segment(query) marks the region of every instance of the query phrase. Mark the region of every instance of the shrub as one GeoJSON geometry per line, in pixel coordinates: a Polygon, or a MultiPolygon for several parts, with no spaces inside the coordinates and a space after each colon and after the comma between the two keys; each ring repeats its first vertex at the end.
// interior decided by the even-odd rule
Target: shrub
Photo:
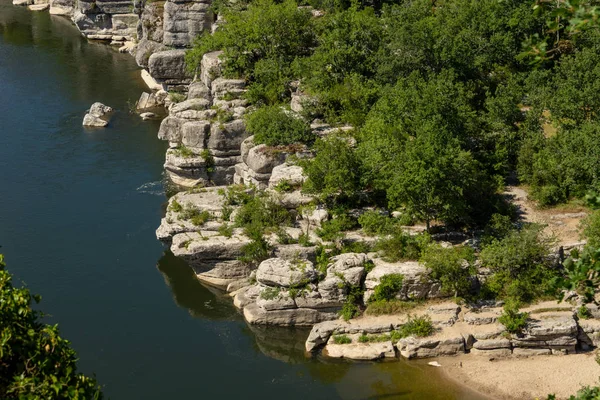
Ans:
{"type": "Polygon", "coordinates": [[[581,305],[577,310],[577,315],[579,319],[589,319],[593,317],[593,316],[590,310],[584,305],[581,305]]]}
{"type": "Polygon", "coordinates": [[[314,245],[315,244],[311,242],[309,234],[303,233],[298,237],[298,244],[299,244],[304,247],[310,247],[314,245]]]}
{"type": "Polygon", "coordinates": [[[263,235],[263,228],[259,225],[253,224],[245,227],[245,233],[252,241],[241,248],[242,255],[239,260],[247,264],[257,264],[270,257],[270,246],[264,238],[263,235]]]}
{"type": "Polygon", "coordinates": [[[41,322],[44,315],[41,311],[32,309],[32,302],[39,303],[42,298],[31,294],[27,288],[15,288],[12,284],[12,277],[7,270],[0,253],[0,398],[8,400],[27,399],[102,399],[103,395],[95,379],[77,372],[77,356],[69,342],[60,336],[57,325],[52,326],[41,322]]]}
{"type": "Polygon", "coordinates": [[[272,227],[276,228],[290,224],[292,219],[290,212],[282,206],[265,197],[260,196],[256,196],[246,200],[244,204],[239,208],[235,218],[236,226],[243,227],[250,225],[254,225],[263,230],[272,227]]]}
{"type": "Polygon", "coordinates": [[[583,235],[587,240],[587,244],[591,246],[596,248],[600,247],[600,211],[595,211],[584,219],[581,224],[583,229],[583,235]]]}
{"type": "Polygon", "coordinates": [[[574,291],[585,298],[586,302],[589,303],[593,301],[597,289],[600,285],[600,248],[595,248],[590,246],[586,246],[580,255],[577,251],[563,263],[564,269],[562,276],[557,277],[555,281],[555,286],[560,292],[560,300],[563,297],[565,292],[574,291]]]}
{"type": "Polygon", "coordinates": [[[176,154],[181,157],[186,158],[191,158],[195,156],[194,152],[189,148],[186,146],[182,144],[180,144],[175,150],[176,154]]]}
{"type": "Polygon", "coordinates": [[[394,262],[411,259],[415,260],[420,258],[422,252],[431,241],[429,234],[411,235],[398,230],[396,233],[386,238],[381,239],[376,243],[375,250],[380,251],[386,261],[394,262]]]}
{"type": "Polygon", "coordinates": [[[254,142],[258,144],[264,143],[269,146],[289,145],[296,143],[305,143],[309,144],[314,142],[315,137],[307,123],[291,114],[291,112],[284,110],[279,106],[268,106],[259,108],[246,117],[247,127],[248,132],[254,135],[254,142]]]}
{"type": "MultiPolygon", "coordinates": [[[[569,400],[596,400],[600,398],[600,387],[591,387],[587,386],[582,388],[578,391],[576,395],[569,396],[569,400]]],[[[555,395],[549,395],[547,400],[555,400],[557,399],[555,395]]]]}
{"type": "Polygon", "coordinates": [[[553,240],[545,236],[542,231],[542,227],[537,225],[529,225],[520,230],[514,230],[504,238],[500,240],[494,240],[489,244],[484,246],[480,254],[482,266],[489,268],[494,274],[486,284],[489,290],[496,295],[505,298],[511,298],[524,302],[529,302],[551,290],[552,282],[556,275],[556,270],[552,268],[552,260],[548,258],[553,240]]]}
{"type": "Polygon", "coordinates": [[[494,239],[501,240],[510,234],[514,228],[511,220],[510,216],[499,214],[493,214],[488,223],[485,227],[484,231],[483,242],[485,244],[491,243],[494,239]]]}
{"type": "Polygon", "coordinates": [[[173,199],[173,200],[169,206],[169,210],[175,212],[180,212],[183,210],[183,206],[175,199],[173,199]]]}
{"type": "Polygon", "coordinates": [[[323,239],[327,241],[332,241],[343,238],[344,235],[343,232],[353,229],[356,225],[356,221],[345,213],[327,221],[324,221],[321,225],[321,227],[316,230],[316,234],[323,239]]]}
{"type": "Polygon", "coordinates": [[[396,341],[401,338],[412,336],[423,337],[429,336],[433,334],[435,330],[430,317],[428,315],[418,316],[414,316],[408,315],[408,321],[404,324],[397,330],[393,332],[391,336],[392,340],[396,341]]]}
{"type": "Polygon", "coordinates": [[[307,178],[303,186],[303,190],[309,193],[321,193],[324,197],[347,196],[352,196],[360,189],[360,183],[361,165],[357,156],[353,150],[349,145],[348,140],[337,135],[333,135],[326,138],[317,140],[314,147],[316,151],[316,155],[314,159],[310,160],[303,160],[299,163],[303,168],[307,178]]]}
{"type": "Polygon", "coordinates": [[[519,312],[519,303],[514,301],[508,301],[504,306],[503,312],[497,320],[505,327],[507,331],[514,334],[521,333],[526,326],[529,315],[526,313],[519,312]]]}
{"type": "Polygon", "coordinates": [[[288,180],[284,179],[282,179],[282,180],[278,182],[276,186],[275,185],[274,190],[281,193],[285,193],[293,191],[293,187],[288,180]]]}
{"type": "Polygon", "coordinates": [[[360,314],[363,300],[364,289],[359,285],[351,285],[344,280],[344,289],[346,293],[346,300],[339,314],[347,321],[360,314]]]}
{"type": "Polygon", "coordinates": [[[388,301],[394,299],[395,297],[402,288],[402,285],[404,277],[402,274],[390,274],[381,277],[379,284],[375,288],[373,293],[369,299],[369,302],[388,301]]]}
{"type": "Polygon", "coordinates": [[[335,344],[347,344],[352,343],[352,340],[346,335],[335,335],[332,337],[334,345],[335,344]]]}
{"type": "Polygon", "coordinates": [[[469,247],[462,246],[456,247],[444,248],[440,245],[432,244],[426,248],[422,255],[421,260],[427,268],[431,270],[431,278],[440,282],[442,291],[455,297],[465,297],[470,293],[472,286],[472,279],[476,273],[476,269],[473,265],[474,257],[473,250],[469,247]]]}
{"type": "Polygon", "coordinates": [[[384,235],[393,234],[398,228],[397,221],[376,211],[367,211],[358,217],[358,222],[361,226],[365,234],[372,236],[379,235],[384,235]]]}
{"type": "Polygon", "coordinates": [[[189,220],[193,225],[200,226],[207,222],[211,217],[209,212],[205,210],[201,211],[196,208],[190,203],[186,205],[180,213],[179,218],[185,220],[189,220]]]}

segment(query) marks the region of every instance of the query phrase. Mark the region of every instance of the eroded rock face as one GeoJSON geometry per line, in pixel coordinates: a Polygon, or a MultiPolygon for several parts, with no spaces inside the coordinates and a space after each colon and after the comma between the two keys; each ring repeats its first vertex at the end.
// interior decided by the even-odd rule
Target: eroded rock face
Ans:
{"type": "Polygon", "coordinates": [[[164,5],[164,23],[163,28],[164,30],[163,43],[168,46],[177,47],[190,47],[194,39],[205,30],[209,30],[214,20],[210,6],[212,1],[167,0],[164,5]]]}
{"type": "Polygon", "coordinates": [[[154,53],[148,58],[148,66],[150,74],[160,83],[164,83],[168,88],[176,88],[183,84],[186,85],[190,83],[192,76],[187,70],[185,62],[185,50],[167,50],[154,53]]]}
{"type": "Polygon", "coordinates": [[[360,343],[342,344],[328,343],[323,350],[323,355],[332,358],[341,358],[366,361],[373,360],[377,360],[385,358],[395,358],[396,356],[394,347],[390,340],[390,342],[373,343],[360,343]]]}
{"type": "Polygon", "coordinates": [[[90,109],[83,119],[83,126],[96,127],[104,127],[108,125],[108,119],[107,115],[114,110],[110,107],[105,105],[99,102],[95,102],[90,108],[90,109]]]}
{"type": "Polygon", "coordinates": [[[425,266],[417,262],[412,261],[397,263],[390,263],[376,257],[373,261],[375,265],[373,269],[367,276],[365,282],[365,302],[367,301],[383,276],[393,274],[400,274],[404,276],[402,288],[395,297],[403,300],[412,299],[418,299],[437,298],[442,296],[439,283],[432,281],[429,277],[429,273],[425,266]]]}
{"type": "Polygon", "coordinates": [[[258,267],[256,277],[257,281],[263,285],[277,287],[291,287],[315,281],[317,278],[317,274],[311,261],[305,260],[292,261],[279,258],[274,258],[263,261],[258,267]]]}

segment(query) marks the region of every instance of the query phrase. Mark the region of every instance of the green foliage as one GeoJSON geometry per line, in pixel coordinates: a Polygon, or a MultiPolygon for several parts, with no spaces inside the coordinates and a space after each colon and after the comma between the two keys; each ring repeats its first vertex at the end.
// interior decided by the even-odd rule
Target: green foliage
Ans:
{"type": "Polygon", "coordinates": [[[258,195],[249,199],[239,208],[235,218],[235,224],[240,227],[254,226],[263,231],[267,228],[277,228],[281,226],[289,225],[292,221],[292,217],[289,211],[282,206],[274,202],[265,196],[258,195]]]}
{"type": "MultiPolygon", "coordinates": [[[[229,206],[246,204],[248,202],[253,198],[247,191],[243,185],[230,185],[225,189],[219,189],[219,194],[225,198],[225,205],[229,206]]],[[[228,217],[226,218],[223,219],[229,219],[228,217]]]]}
{"type": "Polygon", "coordinates": [[[335,344],[347,344],[352,343],[352,340],[346,335],[335,335],[332,337],[334,345],[335,344]]]}
{"type": "Polygon", "coordinates": [[[173,92],[169,92],[169,99],[174,103],[179,103],[185,100],[186,98],[186,97],[183,93],[173,92]]]}
{"type": "Polygon", "coordinates": [[[341,196],[339,195],[352,196],[360,187],[360,163],[358,158],[353,149],[349,146],[347,138],[335,135],[324,139],[318,139],[315,144],[316,158],[302,161],[301,164],[308,179],[303,186],[303,190],[309,193],[321,193],[325,196],[341,196]]]}
{"type": "Polygon", "coordinates": [[[8,400],[15,399],[99,399],[103,398],[100,388],[96,380],[77,372],[76,363],[77,357],[69,342],[60,336],[57,325],[48,325],[42,322],[43,313],[32,308],[32,302],[39,303],[41,297],[31,294],[27,288],[15,288],[12,283],[12,277],[5,267],[3,256],[0,253],[0,398],[8,400]]]}
{"type": "MultiPolygon", "coordinates": [[[[576,395],[571,395],[568,400],[598,400],[600,397],[600,387],[593,387],[585,386],[578,391],[576,395]]],[[[556,400],[556,395],[548,395],[547,400],[556,400]]]]}
{"type": "Polygon", "coordinates": [[[552,268],[552,261],[548,256],[553,243],[552,239],[545,236],[542,232],[542,227],[535,225],[529,225],[520,230],[514,230],[503,239],[493,241],[489,244],[484,246],[480,254],[482,266],[489,268],[494,274],[487,282],[488,289],[496,295],[502,298],[510,298],[524,302],[529,302],[548,292],[551,288],[551,283],[556,274],[556,270],[552,268]]]}
{"type": "Polygon", "coordinates": [[[346,214],[341,214],[335,218],[325,221],[321,225],[321,227],[316,230],[316,234],[323,239],[327,241],[332,241],[340,239],[344,236],[343,232],[350,230],[356,227],[356,220],[355,220],[346,214]]]}
{"type": "Polygon", "coordinates": [[[498,320],[506,329],[509,333],[517,334],[521,333],[527,324],[527,320],[529,316],[528,313],[519,312],[519,303],[514,301],[507,301],[503,308],[503,312],[498,319],[498,320]]]}
{"type": "Polygon", "coordinates": [[[401,274],[390,274],[381,277],[379,283],[375,288],[373,293],[369,299],[369,302],[388,301],[393,300],[402,288],[402,284],[405,277],[401,274]]]}
{"type": "Polygon", "coordinates": [[[262,290],[260,294],[260,298],[266,300],[272,300],[276,298],[280,295],[281,289],[282,288],[276,287],[267,287],[262,290]]]}
{"type": "Polygon", "coordinates": [[[510,216],[499,214],[493,214],[488,223],[485,227],[484,231],[483,240],[484,244],[488,244],[495,240],[500,240],[504,238],[510,234],[514,228],[512,221],[510,216]]]}
{"type": "Polygon", "coordinates": [[[472,287],[473,279],[476,273],[476,269],[474,266],[474,253],[472,249],[464,246],[445,248],[439,245],[433,244],[426,248],[422,255],[421,260],[431,271],[431,278],[440,282],[442,291],[447,294],[451,294],[456,298],[460,297],[464,298],[470,294],[472,287]]]}
{"type": "Polygon", "coordinates": [[[257,225],[251,225],[245,228],[245,234],[253,240],[241,248],[242,256],[239,257],[239,260],[247,264],[256,265],[270,257],[270,247],[266,240],[264,239],[261,227],[257,225]]]}
{"type": "Polygon", "coordinates": [[[396,220],[380,213],[376,211],[368,211],[359,216],[358,221],[364,233],[371,236],[392,234],[399,229],[398,224],[396,220]]]}
{"type": "Polygon", "coordinates": [[[546,138],[540,133],[532,133],[527,139],[521,151],[519,172],[525,182],[530,183],[532,196],[543,206],[565,202],[573,197],[583,197],[591,190],[600,190],[600,178],[598,174],[600,167],[600,159],[597,155],[600,151],[600,129],[596,123],[585,122],[580,125],[560,128],[556,135],[546,138]]]}
{"type": "Polygon", "coordinates": [[[376,250],[382,253],[384,259],[389,262],[395,262],[405,260],[416,260],[420,258],[423,251],[431,241],[430,235],[426,234],[411,235],[399,230],[397,230],[394,234],[388,237],[382,238],[376,243],[375,250],[376,250]]]}
{"type": "Polygon", "coordinates": [[[588,245],[596,248],[600,248],[600,211],[596,211],[589,215],[582,221],[583,235],[587,240],[588,245]]]}
{"type": "Polygon", "coordinates": [[[275,185],[274,190],[280,193],[285,193],[293,191],[293,187],[288,180],[284,179],[282,179],[275,185]]]}
{"type": "Polygon", "coordinates": [[[591,246],[586,246],[580,255],[576,250],[571,257],[567,258],[563,264],[564,268],[563,275],[556,278],[555,282],[555,286],[560,292],[560,300],[564,295],[564,291],[574,291],[583,296],[587,303],[593,302],[596,290],[600,285],[600,248],[595,248],[591,246]]]}
{"type": "Polygon", "coordinates": [[[590,310],[584,304],[577,309],[577,315],[579,319],[588,319],[593,318],[593,316],[590,310]]]}
{"type": "Polygon", "coordinates": [[[298,238],[298,244],[299,244],[304,247],[310,247],[314,245],[315,244],[311,242],[309,235],[305,234],[307,233],[302,233],[298,238]]]}
{"type": "Polygon", "coordinates": [[[408,336],[424,337],[432,335],[435,331],[433,324],[429,315],[418,316],[414,316],[408,315],[408,321],[404,324],[397,330],[392,333],[392,340],[396,341],[401,338],[410,337],[408,336]]]}
{"type": "Polygon", "coordinates": [[[258,0],[241,9],[225,8],[221,11],[226,22],[213,34],[205,34],[199,37],[192,48],[186,55],[186,63],[191,70],[197,70],[203,55],[208,52],[216,50],[224,50],[224,72],[226,76],[245,76],[250,82],[249,90],[254,100],[269,103],[276,103],[289,95],[289,83],[292,79],[292,64],[295,59],[309,54],[316,41],[310,10],[298,8],[296,2],[289,0],[278,3],[268,0],[258,0]]]}
{"type": "Polygon", "coordinates": [[[357,316],[361,313],[361,306],[362,308],[364,290],[361,285],[351,285],[344,280],[343,287],[344,291],[346,294],[346,300],[343,305],[340,314],[345,321],[347,321],[357,316]]]}
{"type": "Polygon", "coordinates": [[[195,154],[191,149],[186,146],[182,144],[180,144],[175,150],[176,154],[180,157],[185,158],[191,158],[195,156],[195,154]]]}
{"type": "Polygon", "coordinates": [[[289,145],[296,143],[305,143],[309,144],[315,141],[315,137],[307,123],[295,116],[291,114],[291,111],[285,110],[278,106],[266,106],[257,109],[246,117],[247,129],[254,137],[254,142],[258,144],[264,143],[269,146],[289,145]]]}
{"type": "Polygon", "coordinates": [[[227,223],[223,223],[218,229],[218,233],[223,236],[229,238],[231,238],[233,234],[233,227],[228,225],[227,223]]]}
{"type": "Polygon", "coordinates": [[[359,315],[360,313],[360,308],[358,305],[351,301],[346,301],[343,305],[341,310],[340,312],[340,316],[346,321],[347,321],[359,315]]]}
{"type": "Polygon", "coordinates": [[[180,212],[183,210],[183,206],[175,199],[173,199],[171,203],[168,208],[169,208],[170,211],[176,212],[180,212]]]}
{"type": "Polygon", "coordinates": [[[210,150],[206,149],[205,149],[201,151],[200,156],[204,159],[206,172],[210,175],[211,174],[215,171],[215,162],[210,150]]]}
{"type": "Polygon", "coordinates": [[[207,210],[201,211],[193,205],[194,204],[189,203],[180,211],[179,215],[179,219],[185,220],[189,220],[193,225],[200,226],[207,222],[211,217],[210,213],[207,210]]]}

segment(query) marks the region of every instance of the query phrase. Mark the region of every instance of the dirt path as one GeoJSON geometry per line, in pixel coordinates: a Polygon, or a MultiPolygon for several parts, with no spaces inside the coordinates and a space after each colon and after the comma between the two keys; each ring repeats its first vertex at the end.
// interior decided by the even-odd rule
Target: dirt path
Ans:
{"type": "Polygon", "coordinates": [[[519,209],[523,222],[539,223],[547,226],[544,230],[548,235],[554,236],[557,240],[557,245],[568,248],[581,243],[580,242],[579,226],[582,219],[587,216],[588,210],[584,207],[577,206],[543,209],[537,208],[535,204],[529,199],[526,190],[520,187],[514,186],[508,186],[505,193],[519,209]]]}

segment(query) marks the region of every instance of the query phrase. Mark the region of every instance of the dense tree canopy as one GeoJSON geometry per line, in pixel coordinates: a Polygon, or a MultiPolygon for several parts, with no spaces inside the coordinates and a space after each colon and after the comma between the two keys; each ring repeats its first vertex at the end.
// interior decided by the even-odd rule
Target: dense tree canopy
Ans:
{"type": "MultiPolygon", "coordinates": [[[[598,157],[600,149],[597,122],[600,106],[600,37],[594,25],[577,18],[595,11],[579,1],[570,8],[546,2],[541,7],[535,0],[402,0],[361,2],[329,0],[307,2],[260,0],[225,4],[221,9],[225,22],[214,35],[203,35],[187,58],[194,67],[206,51],[224,49],[225,72],[230,76],[243,76],[249,83],[248,99],[258,107],[288,103],[294,88],[311,97],[302,114],[308,123],[317,118],[332,124],[352,124],[355,145],[348,146],[348,140],[316,141],[317,158],[308,169],[308,189],[346,196],[363,192],[384,207],[403,210],[424,221],[436,220],[455,225],[484,226],[492,214],[507,212],[497,197],[508,178],[516,175],[522,183],[530,184],[534,197],[543,205],[563,202],[600,188],[598,157]]],[[[273,112],[272,122],[289,123],[290,134],[275,134],[268,145],[288,144],[295,140],[307,142],[298,124],[286,121],[277,107],[270,107],[260,114],[265,122],[267,110],[273,112]]]]}
{"type": "Polygon", "coordinates": [[[32,302],[39,302],[39,296],[32,296],[27,288],[15,288],[12,284],[12,278],[6,268],[0,253],[0,399],[78,399],[85,400],[102,398],[102,394],[96,380],[76,372],[76,354],[68,342],[59,335],[58,327],[45,324],[40,321],[42,313],[31,308],[32,302]]]}

